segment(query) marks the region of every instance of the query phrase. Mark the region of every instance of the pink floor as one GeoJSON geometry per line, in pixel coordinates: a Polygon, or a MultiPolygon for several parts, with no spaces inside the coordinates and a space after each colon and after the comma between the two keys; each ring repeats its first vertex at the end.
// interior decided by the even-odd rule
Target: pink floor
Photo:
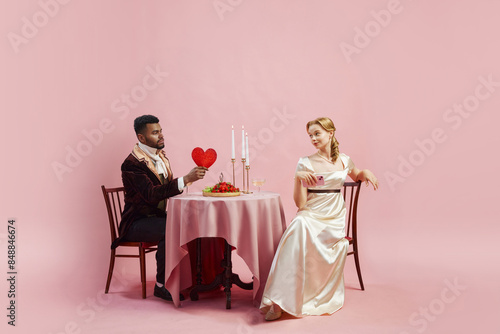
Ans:
{"type": "MultiPolygon", "coordinates": [[[[463,254],[459,252],[448,258],[446,264],[441,262],[443,257],[438,258],[427,252],[420,254],[412,250],[405,254],[387,253],[384,258],[372,255],[382,249],[366,249],[362,261],[366,290],[360,291],[352,257],[348,258],[345,271],[346,290],[345,305],[341,310],[330,316],[316,316],[299,319],[284,315],[279,321],[267,322],[251,302],[251,292],[233,287],[232,309],[225,310],[225,296],[223,291],[204,293],[197,302],[186,300],[178,310],[171,304],[153,296],[154,275],[151,269],[148,275],[148,295],[145,300],[141,299],[137,263],[118,261],[109,295],[103,295],[106,266],[105,260],[85,278],[81,277],[73,281],[68,278],[54,276],[54,282],[48,281],[42,285],[32,284],[23,280],[19,288],[22,293],[20,300],[17,330],[21,333],[144,333],[148,334],[159,333],[348,333],[500,333],[498,319],[499,301],[498,269],[486,266],[486,258],[473,259],[464,247],[463,254]],[[56,281],[63,286],[55,286],[56,281]]],[[[250,274],[237,256],[234,262],[235,270],[239,272],[244,280],[249,280],[250,274]]],[[[148,260],[149,269],[155,266],[151,256],[148,260]]],[[[490,249],[483,247],[485,254],[490,249]]],[[[486,240],[495,238],[486,236],[486,240]]]]}

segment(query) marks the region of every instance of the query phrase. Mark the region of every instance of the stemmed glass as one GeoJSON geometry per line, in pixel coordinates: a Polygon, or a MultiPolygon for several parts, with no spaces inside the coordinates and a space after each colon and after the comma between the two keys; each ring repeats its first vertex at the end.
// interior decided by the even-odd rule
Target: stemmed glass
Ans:
{"type": "Polygon", "coordinates": [[[254,178],[256,179],[252,179],[252,184],[257,187],[258,187],[258,192],[260,192],[260,188],[265,184],[266,180],[267,179],[259,178],[254,178]]]}

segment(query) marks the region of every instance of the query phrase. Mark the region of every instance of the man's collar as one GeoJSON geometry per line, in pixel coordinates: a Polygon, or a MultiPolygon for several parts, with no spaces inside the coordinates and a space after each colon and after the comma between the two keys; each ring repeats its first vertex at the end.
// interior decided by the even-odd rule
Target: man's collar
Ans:
{"type": "MultiPolygon", "coordinates": [[[[152,160],[150,156],[149,156],[140,148],[139,143],[138,144],[137,142],[132,151],[132,154],[137,160],[144,161],[148,164],[151,163],[152,165],[152,160]]],[[[158,154],[162,159],[168,163],[168,159],[166,158],[165,153],[163,150],[159,150],[158,154]]]]}
{"type": "Polygon", "coordinates": [[[144,161],[148,164],[150,161],[151,163],[151,158],[139,147],[138,142],[134,147],[132,151],[132,155],[134,155],[137,160],[144,161]]]}
{"type": "MultiPolygon", "coordinates": [[[[162,181],[157,171],[151,158],[140,148],[138,144],[136,144],[133,149],[132,151],[132,155],[139,161],[140,161],[144,162],[149,169],[154,173],[160,182],[162,182],[162,181]]],[[[159,155],[164,161],[164,162],[168,163],[168,160],[164,157],[163,152],[161,150],[159,155]]],[[[169,175],[169,179],[173,178],[171,177],[173,176],[169,175]]]]}
{"type": "Polygon", "coordinates": [[[140,142],[138,142],[138,146],[145,152],[147,153],[148,152],[152,155],[158,155],[161,151],[160,149],[154,148],[144,144],[140,142]]]}

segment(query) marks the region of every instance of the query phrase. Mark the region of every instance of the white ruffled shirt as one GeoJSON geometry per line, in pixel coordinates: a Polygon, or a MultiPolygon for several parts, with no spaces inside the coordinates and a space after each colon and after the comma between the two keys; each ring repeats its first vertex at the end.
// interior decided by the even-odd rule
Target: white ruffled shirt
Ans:
{"type": "MultiPolygon", "coordinates": [[[[141,150],[152,159],[154,165],[158,173],[159,174],[163,174],[164,178],[167,179],[168,177],[168,171],[163,160],[161,158],[157,153],[158,149],[148,146],[139,142],[138,145],[141,150]]],[[[177,179],[178,181],[178,189],[182,192],[184,188],[185,187],[183,178],[182,177],[177,179]]]]}

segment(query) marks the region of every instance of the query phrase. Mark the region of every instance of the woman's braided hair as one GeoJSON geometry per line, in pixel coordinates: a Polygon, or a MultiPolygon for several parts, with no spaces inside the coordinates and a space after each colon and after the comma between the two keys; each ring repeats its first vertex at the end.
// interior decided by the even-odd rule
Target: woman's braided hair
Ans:
{"type": "Polygon", "coordinates": [[[315,124],[317,124],[321,126],[324,130],[329,131],[327,132],[333,131],[333,134],[331,142],[331,156],[332,162],[334,162],[335,163],[339,155],[339,143],[335,137],[335,133],[336,129],[333,122],[330,118],[326,117],[321,117],[307,123],[306,129],[309,130],[309,127],[315,124]]]}

